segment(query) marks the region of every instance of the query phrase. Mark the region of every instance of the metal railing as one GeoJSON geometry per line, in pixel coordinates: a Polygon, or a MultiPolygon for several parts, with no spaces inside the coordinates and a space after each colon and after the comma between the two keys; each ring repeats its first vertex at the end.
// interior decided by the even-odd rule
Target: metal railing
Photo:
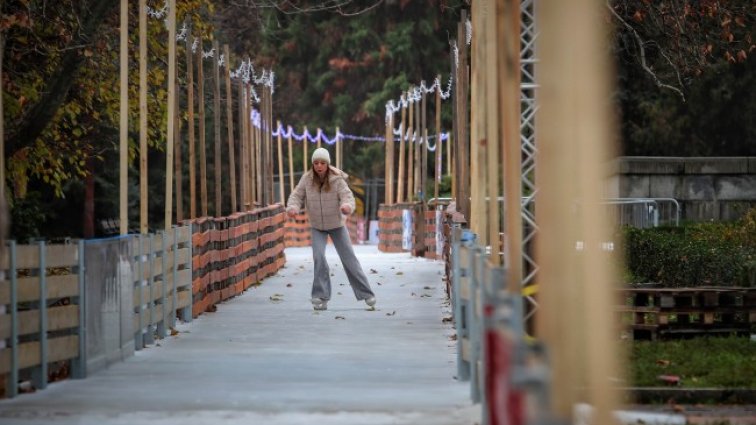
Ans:
{"type": "Polygon", "coordinates": [[[454,223],[451,235],[451,277],[453,314],[457,338],[457,375],[460,381],[470,381],[470,397],[473,402],[481,404],[483,424],[498,423],[519,423],[516,418],[523,419],[527,415],[529,424],[556,424],[549,412],[549,371],[545,349],[541,344],[525,339],[525,299],[520,293],[514,294],[506,290],[505,268],[492,266],[488,259],[487,248],[478,244],[476,235],[454,223]]]}

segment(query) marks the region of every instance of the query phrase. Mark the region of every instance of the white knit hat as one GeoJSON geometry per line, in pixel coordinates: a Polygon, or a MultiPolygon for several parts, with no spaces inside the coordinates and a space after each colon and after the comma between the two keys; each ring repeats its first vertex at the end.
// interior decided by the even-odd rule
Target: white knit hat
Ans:
{"type": "Polygon", "coordinates": [[[320,147],[322,148],[318,148],[313,152],[312,157],[312,162],[319,160],[324,161],[330,164],[330,155],[328,151],[324,148],[320,147]]]}

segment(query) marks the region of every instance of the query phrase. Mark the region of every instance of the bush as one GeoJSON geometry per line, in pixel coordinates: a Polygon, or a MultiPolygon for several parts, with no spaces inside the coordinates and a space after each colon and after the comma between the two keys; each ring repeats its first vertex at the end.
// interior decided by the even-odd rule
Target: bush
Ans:
{"type": "Polygon", "coordinates": [[[732,223],[699,223],[673,228],[663,228],[643,229],[627,228],[625,232],[626,250],[626,264],[632,280],[645,283],[654,282],[666,287],[727,286],[756,286],[756,209],[752,209],[739,221],[732,223]]]}

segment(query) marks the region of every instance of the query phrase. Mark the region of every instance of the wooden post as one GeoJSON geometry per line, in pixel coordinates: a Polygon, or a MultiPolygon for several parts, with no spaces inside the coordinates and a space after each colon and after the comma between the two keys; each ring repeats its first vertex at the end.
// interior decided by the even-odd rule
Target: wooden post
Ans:
{"type": "Polygon", "coordinates": [[[336,127],[335,143],[334,144],[336,155],[336,168],[343,169],[343,156],[342,158],[343,150],[343,140],[340,135],[339,127],[336,127]]]}
{"type": "Polygon", "coordinates": [[[504,265],[507,270],[508,289],[513,293],[519,292],[523,279],[523,258],[522,245],[523,223],[521,213],[522,186],[521,171],[520,106],[521,99],[520,80],[520,34],[521,14],[519,0],[508,0],[497,6],[503,8],[498,14],[496,39],[503,43],[498,49],[498,78],[501,84],[499,89],[498,100],[501,110],[498,118],[501,132],[500,139],[503,143],[500,163],[504,166],[505,202],[505,212],[502,225],[505,233],[504,265]]]}
{"type": "Polygon", "coordinates": [[[406,200],[411,203],[414,199],[414,159],[415,143],[414,112],[414,102],[411,98],[412,88],[408,93],[408,98],[410,99],[408,107],[408,142],[407,177],[407,195],[406,200]]]}
{"type": "MultiPolygon", "coordinates": [[[[5,176],[5,166],[6,162],[5,158],[4,143],[4,104],[1,89],[0,92],[0,205],[6,205],[5,199],[6,193],[5,189],[6,185],[5,176]]],[[[3,81],[3,61],[5,42],[4,33],[0,30],[0,82],[3,81]]],[[[2,247],[0,247],[0,253],[4,254],[2,247]]],[[[0,213],[8,213],[4,211],[0,211],[0,213]]]]}
{"type": "Polygon", "coordinates": [[[414,147],[413,184],[414,182],[413,191],[413,200],[422,201],[420,190],[422,182],[421,165],[423,154],[421,148],[422,148],[423,132],[423,124],[421,120],[421,111],[422,99],[414,104],[415,126],[415,131],[416,137],[414,147]]]}
{"type": "Polygon", "coordinates": [[[385,198],[384,203],[390,206],[393,202],[393,153],[394,149],[393,134],[393,112],[389,117],[386,123],[386,135],[385,158],[385,198]]]}
{"type": "Polygon", "coordinates": [[[147,234],[149,230],[148,219],[148,120],[147,89],[147,9],[146,0],[139,0],[139,9],[138,13],[139,25],[139,171],[140,203],[140,234],[147,234]]]}
{"type": "Polygon", "coordinates": [[[439,199],[439,185],[441,180],[442,170],[442,149],[443,149],[441,133],[441,88],[440,84],[441,78],[439,74],[438,78],[439,84],[436,89],[435,106],[435,123],[436,145],[434,167],[435,174],[434,181],[434,198],[439,199]]]}
{"type": "Polygon", "coordinates": [[[603,169],[612,156],[611,142],[617,139],[613,126],[615,117],[606,105],[611,96],[611,63],[603,43],[608,32],[602,3],[585,0],[570,1],[544,0],[537,7],[539,64],[538,72],[539,108],[537,117],[538,151],[536,161],[538,184],[536,217],[539,227],[536,243],[537,262],[539,266],[539,313],[537,317],[538,332],[551,351],[561,353],[550,358],[552,373],[551,397],[557,421],[571,421],[574,404],[579,401],[592,405],[591,424],[617,424],[613,411],[623,395],[609,379],[622,380],[618,365],[622,360],[617,348],[617,327],[615,312],[614,286],[605,283],[618,281],[616,252],[607,251],[606,244],[613,239],[607,209],[600,207],[606,178],[603,169]]]}
{"type": "Polygon", "coordinates": [[[222,154],[221,125],[220,77],[220,67],[218,59],[220,52],[219,42],[214,39],[213,44],[214,57],[212,57],[213,65],[213,77],[214,83],[213,87],[214,99],[213,106],[214,136],[214,162],[215,204],[214,212],[216,217],[222,217],[222,189],[221,159],[222,154]]]}
{"type": "Polygon", "coordinates": [[[308,144],[309,142],[307,137],[308,131],[307,132],[307,127],[305,125],[303,135],[304,133],[303,144],[303,161],[304,165],[303,170],[304,173],[307,173],[308,169],[309,162],[308,159],[308,144]]]}
{"type": "Polygon", "coordinates": [[[278,134],[277,138],[278,162],[279,188],[280,197],[279,198],[281,205],[285,205],[285,199],[284,170],[284,166],[282,144],[282,133],[281,135],[282,128],[280,120],[277,123],[277,130],[278,134]]]}
{"type": "Polygon", "coordinates": [[[402,104],[401,113],[399,151],[398,170],[397,191],[397,195],[396,199],[397,203],[404,203],[404,197],[405,163],[405,150],[406,128],[406,107],[402,104]]]}
{"type": "MultiPolygon", "coordinates": [[[[473,55],[471,59],[472,74],[471,91],[471,134],[470,157],[471,182],[470,186],[471,196],[471,214],[469,220],[471,229],[477,234],[481,245],[486,246],[490,244],[486,217],[487,173],[487,147],[485,110],[487,106],[486,101],[486,83],[485,76],[487,61],[485,49],[487,40],[486,36],[484,15],[491,13],[487,9],[485,14],[483,9],[490,5],[490,1],[474,3],[471,8],[472,18],[473,34],[471,51],[473,55]]],[[[494,199],[489,202],[496,202],[494,199]]]]}
{"type": "Polygon", "coordinates": [[[173,220],[173,162],[175,129],[174,127],[176,111],[176,97],[175,93],[176,85],[176,0],[168,0],[168,26],[169,30],[168,35],[168,89],[167,94],[168,98],[167,113],[166,156],[165,204],[165,230],[171,229],[173,220]]]}
{"type": "Polygon", "coordinates": [[[194,219],[197,215],[196,202],[197,197],[196,190],[197,185],[196,178],[196,152],[195,129],[194,104],[194,70],[192,46],[194,37],[190,33],[186,39],[186,57],[187,79],[187,98],[188,118],[187,122],[188,140],[188,159],[189,181],[190,207],[190,219],[194,219]]]}
{"type": "Polygon", "coordinates": [[[265,136],[267,153],[266,167],[267,183],[266,189],[267,195],[265,205],[269,205],[274,203],[275,182],[274,181],[274,144],[272,134],[273,121],[272,120],[272,91],[270,87],[266,86],[265,95],[265,108],[266,124],[263,131],[265,136]]]}
{"type": "Polygon", "coordinates": [[[253,136],[254,134],[253,143],[253,150],[255,155],[254,170],[254,180],[256,184],[256,194],[254,198],[257,205],[262,205],[264,201],[263,185],[264,177],[265,177],[262,171],[262,160],[265,156],[264,145],[261,140],[262,134],[261,129],[263,122],[263,116],[260,110],[258,108],[258,112],[260,115],[259,126],[253,126],[253,136]]]}
{"type": "Polygon", "coordinates": [[[292,137],[293,132],[291,126],[288,126],[288,149],[289,169],[289,173],[290,193],[294,191],[295,187],[295,182],[293,158],[293,135],[292,137]]]}
{"type": "Polygon", "coordinates": [[[224,48],[224,55],[226,59],[225,85],[226,91],[226,107],[227,129],[228,146],[229,164],[228,168],[230,188],[231,214],[238,212],[237,201],[236,174],[235,139],[234,141],[233,110],[233,97],[230,73],[231,71],[229,46],[225,43],[224,48]]]}
{"type": "Polygon", "coordinates": [[[249,185],[249,176],[250,178],[248,144],[249,140],[248,131],[248,112],[247,107],[248,103],[247,94],[247,86],[241,79],[239,82],[239,117],[240,139],[240,181],[241,191],[240,189],[242,211],[246,211],[250,208],[249,185]]]}
{"type": "Polygon", "coordinates": [[[200,180],[200,198],[202,217],[208,217],[207,169],[206,146],[205,113],[204,78],[204,69],[202,43],[200,43],[197,50],[197,67],[198,97],[199,141],[200,180]]]}
{"type": "Polygon", "coordinates": [[[496,1],[489,1],[488,6],[493,6],[481,17],[484,42],[483,46],[485,58],[485,70],[482,75],[484,81],[481,88],[484,92],[480,103],[485,105],[478,117],[485,120],[484,127],[485,146],[484,150],[487,161],[486,192],[488,199],[486,219],[489,234],[488,242],[491,246],[491,254],[488,262],[498,267],[501,263],[500,228],[501,222],[500,218],[499,199],[501,194],[499,189],[500,163],[499,147],[501,143],[499,128],[500,123],[499,104],[499,60],[500,54],[499,41],[497,37],[497,21],[502,10],[498,6],[496,1]]]}
{"type": "Polygon", "coordinates": [[[128,233],[128,16],[129,12],[128,7],[128,0],[121,0],[120,7],[120,43],[119,47],[120,75],[120,104],[119,135],[119,213],[120,234],[124,235],[128,233]]]}
{"type": "Polygon", "coordinates": [[[179,69],[176,65],[175,96],[176,113],[174,115],[174,126],[175,130],[174,145],[174,158],[175,178],[174,180],[176,204],[176,223],[180,223],[184,220],[183,199],[183,165],[182,146],[183,142],[182,135],[182,122],[180,110],[180,85],[178,77],[179,69]]]}
{"type": "Polygon", "coordinates": [[[428,140],[427,123],[427,94],[423,88],[422,98],[420,108],[421,125],[422,143],[419,147],[421,154],[419,157],[420,160],[418,166],[420,177],[418,184],[418,188],[417,192],[420,193],[420,199],[423,203],[423,208],[425,211],[426,201],[428,200],[427,187],[428,140]]]}
{"type": "Polygon", "coordinates": [[[467,19],[467,11],[463,9],[461,21],[458,25],[458,43],[462,45],[459,49],[459,62],[457,70],[457,81],[455,98],[457,110],[456,117],[458,134],[456,138],[455,167],[454,172],[456,188],[456,198],[458,205],[458,211],[461,211],[466,219],[470,221],[470,149],[468,127],[469,120],[468,105],[469,85],[468,48],[464,41],[466,37],[465,23],[467,19]]]}

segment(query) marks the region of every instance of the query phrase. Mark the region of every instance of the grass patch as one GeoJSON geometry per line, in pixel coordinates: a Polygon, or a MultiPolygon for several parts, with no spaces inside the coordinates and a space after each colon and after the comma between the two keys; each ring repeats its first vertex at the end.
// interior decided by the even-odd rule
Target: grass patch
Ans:
{"type": "Polygon", "coordinates": [[[662,375],[675,375],[681,378],[680,387],[693,388],[756,388],[756,343],[745,337],[702,337],[686,340],[652,341],[633,341],[629,347],[630,363],[629,375],[633,385],[647,387],[666,386],[658,377],[662,375]]]}

